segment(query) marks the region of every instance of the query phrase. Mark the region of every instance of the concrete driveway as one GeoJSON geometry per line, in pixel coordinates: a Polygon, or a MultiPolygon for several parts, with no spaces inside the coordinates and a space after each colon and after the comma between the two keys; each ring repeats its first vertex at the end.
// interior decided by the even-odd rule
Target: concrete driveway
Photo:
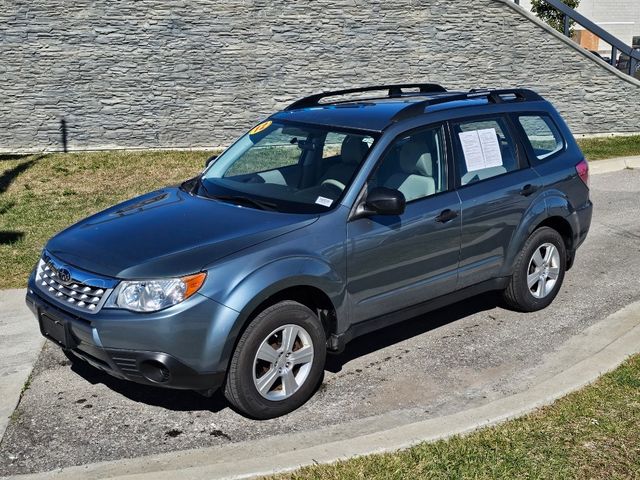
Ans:
{"type": "Polygon", "coordinates": [[[150,388],[119,381],[90,367],[76,364],[72,368],[59,350],[48,344],[37,362],[30,388],[26,391],[0,446],[0,475],[43,471],[65,466],[274,437],[287,438],[290,434],[339,425],[365,433],[446,415],[481,406],[527,389],[562,369],[564,348],[590,327],[640,296],[640,170],[625,170],[593,176],[591,181],[595,212],[590,236],[578,253],[575,266],[567,275],[561,292],[551,308],[532,314],[518,314],[499,307],[498,295],[486,294],[359,339],[350,344],[344,354],[329,358],[325,380],[319,392],[305,407],[283,418],[260,422],[248,420],[229,409],[220,395],[209,400],[194,393],[150,388]]]}

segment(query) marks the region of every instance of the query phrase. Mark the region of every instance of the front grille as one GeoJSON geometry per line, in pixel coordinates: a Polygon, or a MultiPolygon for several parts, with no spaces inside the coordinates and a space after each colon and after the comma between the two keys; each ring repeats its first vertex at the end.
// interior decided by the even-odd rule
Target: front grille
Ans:
{"type": "Polygon", "coordinates": [[[74,309],[92,313],[99,311],[111,290],[103,287],[92,285],[86,282],[83,283],[71,277],[68,281],[64,282],[59,278],[58,271],[50,262],[46,262],[44,258],[39,261],[36,272],[36,284],[42,291],[60,302],[74,309]]]}

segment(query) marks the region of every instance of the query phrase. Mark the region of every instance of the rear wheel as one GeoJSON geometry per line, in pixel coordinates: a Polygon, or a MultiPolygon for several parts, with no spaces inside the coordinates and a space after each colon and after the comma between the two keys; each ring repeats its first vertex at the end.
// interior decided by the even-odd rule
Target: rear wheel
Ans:
{"type": "Polygon", "coordinates": [[[509,306],[520,311],[530,312],[545,308],[551,303],[557,294],[562,284],[566,268],[566,249],[563,239],[557,231],[548,227],[542,227],[533,232],[517,258],[512,278],[504,293],[504,299],[509,306]]]}
{"type": "Polygon", "coordinates": [[[225,396],[235,408],[250,417],[258,419],[273,418],[291,412],[306,402],[312,395],[322,379],[326,356],[326,342],[325,333],[321,323],[313,312],[304,305],[291,301],[282,301],[264,310],[254,318],[242,335],[233,354],[225,386],[225,396]]]}

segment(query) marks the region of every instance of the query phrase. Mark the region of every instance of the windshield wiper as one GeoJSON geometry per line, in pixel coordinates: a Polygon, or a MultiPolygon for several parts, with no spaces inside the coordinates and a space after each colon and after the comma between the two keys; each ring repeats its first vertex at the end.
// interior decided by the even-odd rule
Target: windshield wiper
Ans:
{"type": "Polygon", "coordinates": [[[261,200],[257,200],[249,197],[237,195],[209,195],[210,198],[222,201],[240,204],[244,204],[258,208],[262,210],[268,210],[272,211],[277,210],[277,206],[275,203],[267,202],[261,200]]]}

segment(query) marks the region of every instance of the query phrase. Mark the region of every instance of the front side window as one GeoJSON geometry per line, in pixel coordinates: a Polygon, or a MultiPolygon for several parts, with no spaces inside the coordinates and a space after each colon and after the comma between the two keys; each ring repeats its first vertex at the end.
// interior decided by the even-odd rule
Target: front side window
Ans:
{"type": "Polygon", "coordinates": [[[398,190],[403,193],[407,202],[424,198],[443,191],[447,190],[446,165],[442,127],[437,127],[403,136],[395,141],[368,181],[368,190],[379,186],[398,190]]]}
{"type": "Polygon", "coordinates": [[[546,116],[536,115],[524,115],[517,118],[524,131],[526,136],[537,159],[543,160],[564,149],[564,141],[557,128],[550,118],[546,116]]]}
{"type": "Polygon", "coordinates": [[[520,169],[514,142],[510,136],[504,118],[495,118],[470,121],[456,123],[452,125],[453,133],[457,147],[456,164],[458,179],[462,186],[520,169]]]}
{"type": "Polygon", "coordinates": [[[314,213],[325,211],[336,204],[350,184],[372,146],[374,139],[371,135],[338,131],[331,128],[319,126],[303,126],[267,121],[254,128],[220,156],[201,176],[202,194],[225,201],[233,201],[254,207],[287,212],[314,213]]]}

